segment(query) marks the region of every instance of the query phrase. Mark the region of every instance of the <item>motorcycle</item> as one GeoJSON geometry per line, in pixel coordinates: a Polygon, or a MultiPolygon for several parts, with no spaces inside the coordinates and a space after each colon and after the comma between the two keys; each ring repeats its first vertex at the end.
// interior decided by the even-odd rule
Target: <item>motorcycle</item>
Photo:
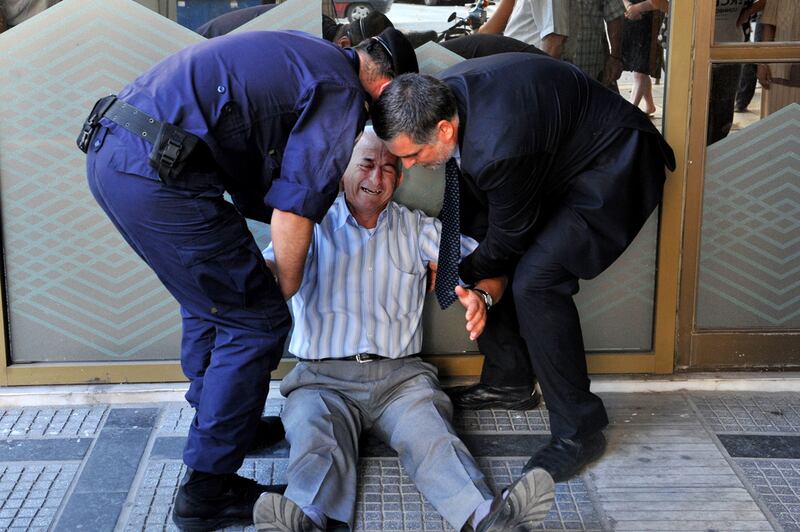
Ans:
{"type": "Polygon", "coordinates": [[[455,11],[449,17],[447,22],[454,22],[452,25],[437,35],[436,43],[464,36],[469,35],[478,30],[487,21],[487,9],[490,4],[490,0],[479,0],[468,13],[465,17],[458,17],[455,11]]]}

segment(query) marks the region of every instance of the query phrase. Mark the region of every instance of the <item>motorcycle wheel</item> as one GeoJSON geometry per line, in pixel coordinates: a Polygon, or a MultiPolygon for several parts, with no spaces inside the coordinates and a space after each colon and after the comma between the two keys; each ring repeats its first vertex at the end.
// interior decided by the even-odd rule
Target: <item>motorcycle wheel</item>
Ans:
{"type": "Polygon", "coordinates": [[[370,4],[360,3],[351,3],[347,8],[345,15],[350,22],[360,19],[368,15],[373,9],[370,4]]]}

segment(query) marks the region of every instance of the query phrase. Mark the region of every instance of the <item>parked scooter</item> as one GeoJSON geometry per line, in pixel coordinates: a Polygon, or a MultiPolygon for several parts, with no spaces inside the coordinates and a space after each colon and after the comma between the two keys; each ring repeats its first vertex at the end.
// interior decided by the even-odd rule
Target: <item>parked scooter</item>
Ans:
{"type": "Polygon", "coordinates": [[[465,17],[458,17],[455,11],[448,17],[448,22],[454,22],[453,25],[438,34],[437,42],[444,41],[468,35],[478,30],[487,21],[487,9],[490,4],[490,0],[479,0],[468,13],[465,17]]]}

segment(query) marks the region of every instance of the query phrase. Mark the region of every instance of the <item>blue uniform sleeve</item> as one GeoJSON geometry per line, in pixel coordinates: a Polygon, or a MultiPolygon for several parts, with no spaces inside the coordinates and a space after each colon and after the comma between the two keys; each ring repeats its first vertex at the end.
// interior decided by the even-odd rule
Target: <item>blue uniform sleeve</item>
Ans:
{"type": "Polygon", "coordinates": [[[289,137],[284,151],[280,178],[274,181],[264,200],[271,207],[299,215],[319,223],[336,197],[339,187],[339,182],[349,162],[356,136],[362,131],[366,117],[363,92],[357,88],[329,83],[320,83],[310,88],[302,100],[300,115],[289,137]]]}

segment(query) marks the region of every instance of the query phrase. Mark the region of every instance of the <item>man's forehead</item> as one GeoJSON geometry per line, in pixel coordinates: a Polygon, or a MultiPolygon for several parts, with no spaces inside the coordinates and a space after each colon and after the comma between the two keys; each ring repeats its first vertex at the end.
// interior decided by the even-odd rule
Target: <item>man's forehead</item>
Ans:
{"type": "Polygon", "coordinates": [[[376,135],[364,135],[357,146],[356,151],[357,156],[361,159],[367,159],[376,162],[384,163],[387,162],[392,163],[397,159],[387,148],[383,142],[376,135]]]}

